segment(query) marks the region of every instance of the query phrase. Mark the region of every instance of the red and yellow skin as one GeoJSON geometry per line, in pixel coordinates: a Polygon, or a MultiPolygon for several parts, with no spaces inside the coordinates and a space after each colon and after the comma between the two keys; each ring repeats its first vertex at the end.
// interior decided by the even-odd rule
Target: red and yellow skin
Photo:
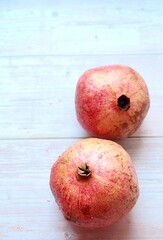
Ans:
{"type": "Polygon", "coordinates": [[[129,155],[120,145],[112,141],[94,138],[87,138],[74,144],[60,156],[51,169],[50,182],[50,186],[53,194],[65,218],[76,225],[88,228],[93,228],[106,227],[111,225],[119,220],[133,208],[139,195],[139,191],[138,182],[135,170],[129,155]]]}
{"type": "MultiPolygon", "coordinates": [[[[80,78],[77,84],[76,91],[75,101],[77,118],[79,122],[83,128],[94,136],[112,140],[119,139],[124,139],[131,135],[138,129],[146,115],[148,111],[150,104],[149,94],[147,86],[145,82],[141,76],[134,70],[128,66],[118,65],[112,65],[108,66],[91,69],[85,72],[80,78]],[[118,102],[123,95],[129,101],[126,105],[122,105],[126,102],[121,102],[122,106],[120,107],[118,102]]],[[[122,98],[122,101],[126,100],[122,98]]]]}

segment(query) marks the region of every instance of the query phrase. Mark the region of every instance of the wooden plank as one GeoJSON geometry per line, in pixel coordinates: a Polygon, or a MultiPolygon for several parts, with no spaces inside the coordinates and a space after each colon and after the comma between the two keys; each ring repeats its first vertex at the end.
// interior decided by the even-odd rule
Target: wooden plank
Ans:
{"type": "Polygon", "coordinates": [[[8,1],[7,4],[2,1],[0,3],[0,52],[2,56],[27,55],[52,55],[91,54],[130,53],[158,53],[163,52],[163,9],[162,0],[157,0],[154,4],[151,0],[147,2],[141,1],[132,2],[128,0],[125,4],[119,1],[115,3],[112,1],[86,1],[81,4],[71,0],[67,2],[63,1],[40,1],[39,4],[28,1],[26,4],[24,1],[18,2],[8,1]]]}
{"type": "Polygon", "coordinates": [[[91,240],[98,239],[123,239],[127,240],[136,239],[150,239],[148,240],[162,239],[163,235],[163,230],[162,226],[163,218],[163,212],[162,208],[163,200],[163,176],[162,172],[163,166],[163,151],[159,151],[163,148],[163,138],[149,138],[145,139],[133,138],[121,142],[122,146],[128,151],[132,158],[138,175],[140,190],[140,196],[136,205],[132,211],[117,224],[108,229],[98,230],[92,231],[75,228],[65,221],[54,200],[49,187],[49,179],[50,169],[53,163],[62,152],[69,146],[77,140],[70,139],[62,140],[12,140],[0,140],[0,193],[0,236],[2,240],[9,239],[15,240],[54,239],[70,239],[74,240],[81,239],[87,239],[91,240]]]}
{"type": "Polygon", "coordinates": [[[163,220],[163,160],[163,113],[162,94],[163,90],[162,79],[163,53],[163,5],[161,0],[135,1],[103,1],[91,0],[79,2],[72,0],[67,1],[61,0],[35,1],[31,0],[25,1],[0,1],[0,137],[0,240],[34,240],[38,239],[51,240],[65,239],[78,240],[86,239],[91,240],[107,239],[142,240],[146,239],[150,240],[163,239],[163,230],[162,226],[163,220]],[[94,67],[115,63],[126,64],[136,69],[145,79],[149,87],[151,99],[151,105],[150,110],[142,126],[131,138],[119,142],[128,151],[132,158],[138,174],[140,189],[140,197],[134,209],[118,223],[108,229],[91,231],[72,227],[63,217],[56,204],[49,188],[49,181],[50,169],[53,163],[66,148],[79,139],[88,136],[77,122],[75,114],[74,103],[75,88],[79,76],[87,69],[94,67]]]}
{"type": "Polygon", "coordinates": [[[93,67],[115,63],[122,64],[126,64],[137,70],[145,79],[149,88],[151,99],[151,105],[150,110],[141,128],[135,134],[135,136],[163,136],[163,114],[160,113],[163,107],[161,98],[163,89],[162,82],[162,77],[163,55],[109,55],[107,56],[93,56],[41,57],[8,57],[0,58],[0,94],[1,98],[0,105],[0,123],[1,129],[0,134],[0,138],[52,138],[83,137],[87,135],[83,129],[79,125],[76,119],[74,103],[75,90],[77,81],[81,74],[86,70],[93,67]]]}

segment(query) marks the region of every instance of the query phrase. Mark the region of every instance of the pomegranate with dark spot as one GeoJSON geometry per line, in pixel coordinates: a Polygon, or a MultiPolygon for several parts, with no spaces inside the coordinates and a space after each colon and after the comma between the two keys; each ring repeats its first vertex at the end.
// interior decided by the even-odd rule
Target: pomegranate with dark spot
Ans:
{"type": "Polygon", "coordinates": [[[51,170],[50,185],[52,192],[65,218],[76,225],[89,228],[96,228],[109,226],[119,220],[133,208],[137,200],[139,192],[137,176],[129,155],[120,145],[112,141],[108,140],[93,138],[88,138],[77,142],[62,154],[54,164],[51,170]]]}
{"type": "Polygon", "coordinates": [[[147,86],[145,82],[141,76],[134,70],[128,66],[118,65],[112,65],[108,66],[91,69],[85,72],[80,78],[77,84],[75,101],[77,118],[82,127],[94,136],[113,140],[118,139],[123,139],[131,135],[138,129],[146,115],[148,111],[150,103],[149,94],[147,86]]]}

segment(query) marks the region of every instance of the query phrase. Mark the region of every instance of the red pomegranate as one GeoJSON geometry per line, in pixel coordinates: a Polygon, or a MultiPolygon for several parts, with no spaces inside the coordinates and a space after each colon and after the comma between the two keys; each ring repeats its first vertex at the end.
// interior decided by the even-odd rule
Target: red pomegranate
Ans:
{"type": "Polygon", "coordinates": [[[117,139],[123,139],[129,136],[135,132],[141,124],[147,113],[149,108],[150,102],[149,95],[146,83],[143,79],[136,71],[131,68],[127,66],[119,65],[111,65],[108,66],[91,69],[85,72],[80,78],[77,85],[76,92],[76,112],[79,123],[83,126],[83,128],[95,136],[112,140],[117,139]]]}
{"type": "Polygon", "coordinates": [[[137,177],[129,155],[120,145],[112,141],[108,140],[93,138],[87,138],[74,144],[66,151],[62,154],[54,164],[51,170],[50,185],[52,192],[65,218],[71,222],[79,226],[90,228],[106,227],[116,222],[120,219],[132,209],[136,202],[139,194],[139,191],[137,177]]]}

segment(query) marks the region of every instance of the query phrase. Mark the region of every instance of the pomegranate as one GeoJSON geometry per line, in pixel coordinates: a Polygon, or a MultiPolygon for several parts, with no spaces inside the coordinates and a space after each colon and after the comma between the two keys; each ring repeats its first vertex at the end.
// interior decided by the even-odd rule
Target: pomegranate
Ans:
{"type": "Polygon", "coordinates": [[[129,136],[135,132],[141,124],[147,113],[149,108],[150,102],[148,89],[146,84],[142,77],[134,70],[128,66],[118,65],[111,65],[102,67],[91,69],[85,72],[80,78],[77,84],[76,93],[76,112],[78,120],[82,127],[90,133],[94,135],[99,137],[113,140],[118,139],[123,139],[129,136]]]}
{"type": "Polygon", "coordinates": [[[50,186],[53,194],[65,218],[71,222],[79,226],[90,228],[106,227],[116,222],[120,219],[132,209],[136,202],[139,194],[138,181],[134,168],[129,155],[120,145],[110,140],[107,140],[95,138],[88,138],[77,142],[71,146],[68,150],[63,153],[54,164],[51,170],[50,181],[50,186]]]}

